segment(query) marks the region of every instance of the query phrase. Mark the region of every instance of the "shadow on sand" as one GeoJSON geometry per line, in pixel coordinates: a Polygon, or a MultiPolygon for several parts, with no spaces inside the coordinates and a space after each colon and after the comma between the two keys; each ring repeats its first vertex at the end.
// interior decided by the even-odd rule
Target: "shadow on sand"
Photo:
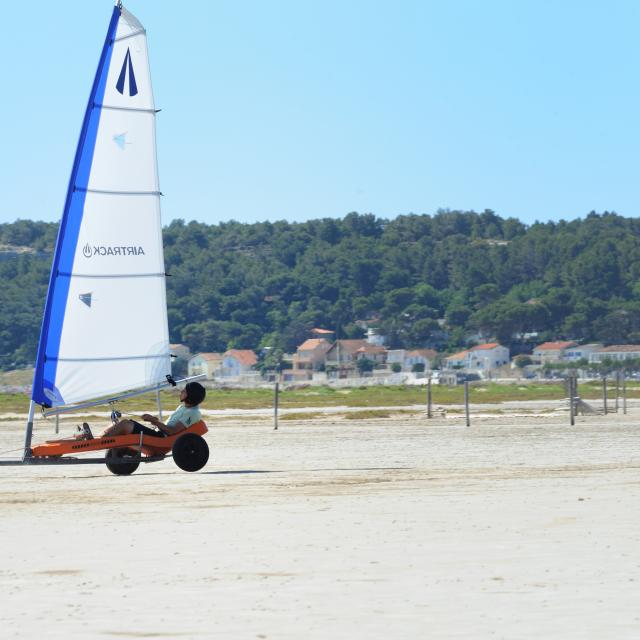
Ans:
{"type": "MultiPolygon", "coordinates": [[[[395,467],[363,467],[341,468],[323,468],[301,469],[271,470],[252,469],[234,470],[204,471],[196,472],[197,475],[243,475],[297,473],[346,472],[386,471],[407,470],[412,470],[416,467],[395,467]]],[[[125,476],[114,476],[116,477],[127,478],[176,475],[174,471],[168,472],[157,471],[153,472],[138,471],[131,475],[125,476]]],[[[102,473],[101,474],[76,476],[68,476],[64,479],[73,480],[96,478],[104,478],[106,474],[102,473]]],[[[40,480],[59,478],[59,476],[40,476],[40,480]]]]}

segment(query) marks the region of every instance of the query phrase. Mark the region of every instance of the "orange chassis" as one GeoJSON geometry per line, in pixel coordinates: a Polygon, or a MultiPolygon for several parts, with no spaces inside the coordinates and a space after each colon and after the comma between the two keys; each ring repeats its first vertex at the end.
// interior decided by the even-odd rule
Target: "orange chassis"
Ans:
{"type": "Polygon", "coordinates": [[[33,463],[49,460],[52,462],[66,455],[88,453],[101,450],[117,449],[138,452],[140,462],[149,462],[161,460],[172,451],[173,447],[177,440],[187,434],[194,434],[194,436],[203,436],[208,430],[204,421],[200,421],[177,433],[163,438],[140,434],[100,437],[88,440],[79,440],[67,439],[47,441],[43,444],[33,446],[31,453],[33,463]]]}
{"type": "Polygon", "coordinates": [[[176,434],[164,437],[156,437],[139,434],[124,435],[118,436],[100,437],[89,440],[57,440],[47,441],[43,444],[34,446],[31,453],[35,457],[56,457],[69,454],[77,454],[115,448],[129,448],[139,451],[142,442],[142,453],[148,456],[164,456],[170,452],[177,438],[187,433],[194,433],[201,436],[205,434],[208,430],[204,422],[200,421],[176,434]]]}

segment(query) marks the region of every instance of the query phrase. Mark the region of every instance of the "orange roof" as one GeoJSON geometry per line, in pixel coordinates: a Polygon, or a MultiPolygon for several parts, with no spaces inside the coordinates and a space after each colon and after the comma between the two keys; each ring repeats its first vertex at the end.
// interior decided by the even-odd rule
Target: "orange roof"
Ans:
{"type": "Polygon", "coordinates": [[[203,352],[197,354],[197,357],[200,357],[207,361],[216,360],[221,360],[223,356],[219,353],[211,352],[203,352]]]}
{"type": "Polygon", "coordinates": [[[421,356],[427,359],[432,359],[437,356],[437,352],[432,349],[419,349],[415,350],[411,350],[407,352],[406,356],[421,356]]]}
{"type": "Polygon", "coordinates": [[[547,342],[543,343],[535,348],[534,351],[545,350],[562,350],[573,346],[577,346],[577,343],[573,341],[557,341],[555,342],[547,342]]]}
{"type": "Polygon", "coordinates": [[[388,351],[384,347],[367,343],[367,344],[357,349],[357,352],[370,353],[382,353],[388,351]]]}
{"type": "Polygon", "coordinates": [[[225,352],[224,357],[233,357],[239,362],[244,365],[251,366],[257,364],[257,356],[253,351],[249,350],[242,350],[232,349],[225,352]]]}
{"type": "Polygon", "coordinates": [[[330,343],[326,340],[322,338],[315,338],[311,339],[308,339],[296,348],[298,351],[305,350],[309,350],[314,349],[321,345],[325,345],[330,346],[330,343]]]}
{"type": "Polygon", "coordinates": [[[471,348],[470,350],[473,351],[488,350],[493,349],[501,345],[498,344],[500,343],[487,343],[479,345],[478,345],[471,348]]]}
{"type": "Polygon", "coordinates": [[[456,360],[461,359],[466,357],[470,350],[463,350],[465,351],[458,352],[449,356],[444,359],[448,360],[456,360]]]}
{"type": "Polygon", "coordinates": [[[311,329],[312,334],[313,333],[320,334],[325,334],[329,335],[330,334],[334,334],[335,332],[333,331],[320,328],[315,328],[311,329]]]}

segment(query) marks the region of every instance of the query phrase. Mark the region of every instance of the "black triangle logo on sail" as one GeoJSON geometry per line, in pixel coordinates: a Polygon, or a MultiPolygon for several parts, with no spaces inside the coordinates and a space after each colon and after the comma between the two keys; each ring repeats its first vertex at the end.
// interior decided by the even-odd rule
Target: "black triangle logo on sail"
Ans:
{"type": "Polygon", "coordinates": [[[132,64],[130,51],[128,47],[122,66],[122,67],[116,86],[117,91],[123,95],[124,95],[126,75],[128,70],[129,86],[129,96],[135,96],[138,92],[138,91],[132,64]]]}
{"type": "Polygon", "coordinates": [[[89,307],[91,307],[92,299],[92,293],[90,292],[91,293],[79,294],[79,299],[85,304],[89,307]]]}

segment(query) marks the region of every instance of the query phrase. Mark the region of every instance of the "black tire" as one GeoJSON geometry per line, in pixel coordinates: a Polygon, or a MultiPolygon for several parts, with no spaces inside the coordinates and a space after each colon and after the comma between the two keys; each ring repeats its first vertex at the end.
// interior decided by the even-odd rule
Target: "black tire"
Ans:
{"type": "Polygon", "coordinates": [[[126,448],[114,448],[108,450],[105,456],[105,462],[108,469],[115,475],[129,475],[136,471],[140,463],[138,461],[132,462],[124,462],[125,458],[131,458],[138,457],[139,454],[134,450],[126,448]],[[122,462],[111,462],[115,460],[122,461],[122,462]]]}
{"type": "Polygon", "coordinates": [[[209,449],[205,440],[199,435],[192,433],[188,433],[179,437],[176,441],[173,446],[172,452],[175,463],[181,469],[188,472],[194,472],[203,468],[207,463],[209,456],[209,449]]]}

